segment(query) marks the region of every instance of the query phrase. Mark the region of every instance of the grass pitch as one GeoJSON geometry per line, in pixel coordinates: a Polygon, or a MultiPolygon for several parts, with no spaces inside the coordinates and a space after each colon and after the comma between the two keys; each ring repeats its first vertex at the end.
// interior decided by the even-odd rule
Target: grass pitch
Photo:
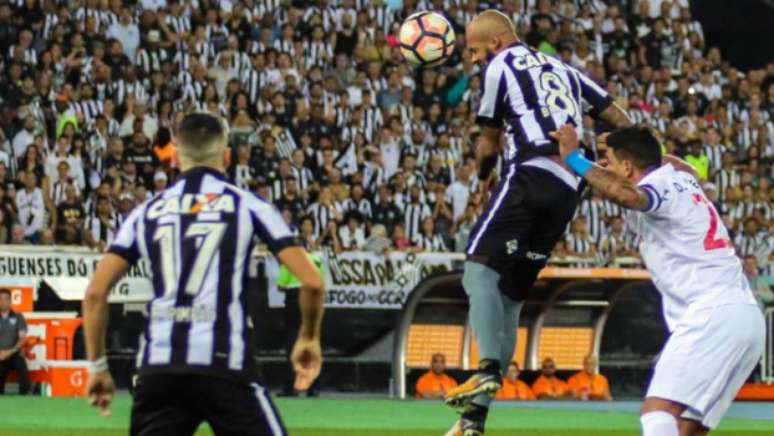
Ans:
{"type": "MultiPolygon", "coordinates": [[[[442,436],[457,416],[439,402],[397,401],[382,399],[323,399],[275,399],[291,436],[442,436]]],[[[130,398],[127,394],[119,394],[111,408],[112,417],[102,418],[80,398],[0,397],[0,436],[115,436],[128,434],[130,398]]],[[[539,403],[495,403],[487,427],[487,436],[611,436],[639,434],[638,414],[631,412],[593,411],[551,407],[547,402],[544,409],[539,403]]],[[[731,436],[761,436],[774,434],[774,420],[746,419],[725,419],[715,434],[731,436]]],[[[213,435],[204,424],[195,435],[213,435]]],[[[774,410],[774,406],[768,405],[769,410],[774,410]]]]}

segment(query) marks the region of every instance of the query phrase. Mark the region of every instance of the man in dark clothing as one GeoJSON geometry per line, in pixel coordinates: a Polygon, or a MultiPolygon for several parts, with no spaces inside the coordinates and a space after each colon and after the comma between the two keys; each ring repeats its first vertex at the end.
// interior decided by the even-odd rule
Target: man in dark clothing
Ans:
{"type": "Polygon", "coordinates": [[[5,381],[11,368],[18,372],[19,388],[20,394],[25,395],[29,392],[30,386],[27,364],[25,359],[19,351],[25,341],[27,333],[27,327],[25,319],[22,315],[11,310],[11,292],[7,289],[0,289],[0,394],[4,394],[5,385],[5,381]]]}
{"type": "Polygon", "coordinates": [[[387,234],[391,235],[395,225],[403,222],[404,217],[400,210],[389,197],[391,193],[390,188],[386,185],[381,185],[378,189],[378,201],[374,203],[373,212],[373,224],[381,224],[385,226],[387,230],[387,234]]]}

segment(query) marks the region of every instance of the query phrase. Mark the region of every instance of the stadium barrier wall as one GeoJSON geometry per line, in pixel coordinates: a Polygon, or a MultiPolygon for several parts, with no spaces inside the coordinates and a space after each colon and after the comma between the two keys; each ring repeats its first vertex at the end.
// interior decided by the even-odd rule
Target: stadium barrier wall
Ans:
{"type": "Polygon", "coordinates": [[[770,384],[774,384],[774,307],[769,307],[765,312],[767,335],[764,354],[763,355],[761,365],[761,378],[764,383],[770,384]]]}

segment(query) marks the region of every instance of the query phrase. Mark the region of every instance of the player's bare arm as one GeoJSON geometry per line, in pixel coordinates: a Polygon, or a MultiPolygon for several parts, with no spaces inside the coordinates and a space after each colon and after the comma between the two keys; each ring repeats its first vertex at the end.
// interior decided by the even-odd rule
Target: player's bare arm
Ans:
{"type": "MultiPolygon", "coordinates": [[[[590,185],[601,192],[603,196],[628,209],[643,210],[647,208],[650,200],[646,192],[622,176],[598,165],[593,164],[583,176],[590,185]]],[[[559,142],[560,154],[562,160],[579,148],[579,141],[574,126],[568,124],[561,127],[558,131],[552,132],[552,136],[559,142]]]]}
{"type": "Polygon", "coordinates": [[[488,189],[492,181],[493,174],[493,170],[497,163],[498,156],[501,152],[500,139],[502,135],[502,128],[483,127],[481,134],[477,142],[476,151],[476,157],[479,170],[478,176],[480,181],[485,182],[488,189]]]}
{"type": "Polygon", "coordinates": [[[300,280],[299,303],[301,314],[301,325],[298,338],[294,347],[291,357],[296,374],[295,389],[305,392],[319,375],[322,361],[320,342],[321,323],[324,310],[323,305],[325,292],[323,279],[318,270],[302,247],[294,246],[283,249],[277,254],[278,260],[287,267],[292,274],[300,280]]]}
{"type": "Polygon", "coordinates": [[[617,128],[631,127],[634,124],[626,113],[625,110],[615,103],[612,103],[606,108],[600,112],[599,117],[605,121],[613,125],[617,128]]]}
{"type": "Polygon", "coordinates": [[[124,259],[116,254],[108,253],[100,261],[85,294],[82,304],[84,334],[87,358],[90,362],[89,373],[90,371],[89,384],[87,390],[87,398],[91,405],[96,406],[103,416],[109,415],[108,408],[112,400],[115,387],[108,369],[105,353],[105,340],[108,317],[108,306],[107,299],[109,291],[121,277],[125,274],[129,267],[129,263],[124,259]]]}

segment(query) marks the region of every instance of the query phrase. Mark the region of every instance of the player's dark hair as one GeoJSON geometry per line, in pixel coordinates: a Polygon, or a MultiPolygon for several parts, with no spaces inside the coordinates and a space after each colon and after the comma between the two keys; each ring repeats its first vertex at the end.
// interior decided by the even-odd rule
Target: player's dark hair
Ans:
{"type": "Polygon", "coordinates": [[[6,295],[10,297],[12,295],[10,290],[5,288],[0,288],[0,295],[6,295]]]}
{"type": "Polygon", "coordinates": [[[213,142],[219,141],[223,141],[227,134],[227,128],[223,120],[218,116],[204,112],[194,112],[185,116],[178,125],[175,133],[181,146],[191,152],[192,157],[199,158],[205,157],[211,149],[213,142]]]}
{"type": "Polygon", "coordinates": [[[614,132],[609,135],[607,139],[607,144],[615,153],[619,159],[630,160],[634,166],[641,170],[660,165],[662,161],[661,145],[649,129],[642,127],[628,127],[614,132]]]}

